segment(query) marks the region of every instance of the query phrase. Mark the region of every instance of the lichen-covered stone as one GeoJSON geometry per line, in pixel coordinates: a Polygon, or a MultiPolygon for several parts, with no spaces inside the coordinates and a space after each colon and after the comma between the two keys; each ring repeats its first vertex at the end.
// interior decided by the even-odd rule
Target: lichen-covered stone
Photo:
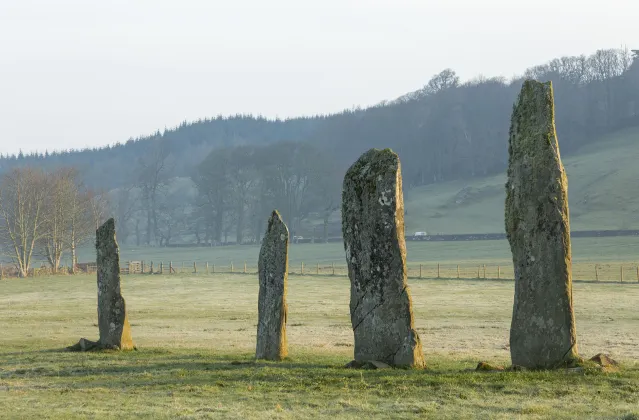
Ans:
{"type": "Polygon", "coordinates": [[[344,179],[342,197],[342,230],[351,288],[350,309],[352,326],[354,333],[354,357],[357,362],[380,361],[392,366],[404,366],[423,367],[424,363],[421,342],[414,325],[410,292],[407,284],[406,255],[404,232],[404,212],[400,161],[397,155],[389,149],[381,150],[371,149],[360,157],[348,170],[344,179]]]}
{"type": "Polygon", "coordinates": [[[286,300],[287,288],[288,253],[289,231],[277,211],[274,211],[269,219],[266,233],[263,239],[258,262],[259,287],[258,310],[258,320],[256,354],[256,359],[275,360],[281,360],[286,357],[288,352],[286,332],[287,306],[286,300]]]}
{"type": "Polygon", "coordinates": [[[526,80],[513,110],[509,140],[509,155],[508,178],[506,185],[505,226],[513,258],[515,277],[515,295],[510,335],[511,363],[528,368],[552,368],[566,365],[578,358],[578,353],[572,294],[571,251],[567,188],[567,180],[560,156],[555,127],[552,84],[526,80]]]}
{"type": "Polygon", "coordinates": [[[115,224],[112,218],[99,227],[96,232],[97,268],[98,306],[99,343],[102,348],[117,348],[123,350],[134,349],[127,313],[125,301],[121,294],[121,285],[119,261],[119,250],[115,234],[115,224]]]}

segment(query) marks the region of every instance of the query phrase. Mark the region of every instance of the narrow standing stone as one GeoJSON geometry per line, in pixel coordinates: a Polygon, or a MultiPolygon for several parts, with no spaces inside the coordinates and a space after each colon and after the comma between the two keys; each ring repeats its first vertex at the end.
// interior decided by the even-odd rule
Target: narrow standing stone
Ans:
{"type": "Polygon", "coordinates": [[[286,299],[287,289],[288,252],[289,232],[277,211],[274,211],[269,219],[266,233],[263,239],[258,261],[259,283],[258,314],[258,321],[256,355],[256,359],[281,360],[287,356],[288,352],[286,332],[287,306],[286,299]]]}
{"type": "Polygon", "coordinates": [[[509,163],[506,187],[505,220],[506,230],[513,257],[515,277],[515,294],[510,336],[511,359],[513,364],[529,368],[552,368],[571,363],[578,358],[578,352],[572,295],[571,250],[567,188],[567,180],[560,156],[555,127],[552,83],[525,81],[512,114],[509,142],[509,163]]]}
{"type": "Polygon", "coordinates": [[[127,314],[125,301],[121,294],[121,285],[119,261],[119,250],[115,235],[115,224],[112,218],[102,225],[96,232],[97,268],[98,302],[98,322],[100,338],[99,343],[102,348],[115,348],[123,350],[128,350],[134,348],[127,314]]]}
{"type": "Polygon", "coordinates": [[[355,345],[354,350],[355,362],[380,361],[392,366],[404,366],[423,367],[424,363],[420,339],[414,327],[411,298],[407,281],[403,202],[401,168],[398,156],[389,149],[381,150],[371,149],[360,157],[349,169],[345,175],[342,196],[342,231],[351,287],[350,310],[355,345]]]}

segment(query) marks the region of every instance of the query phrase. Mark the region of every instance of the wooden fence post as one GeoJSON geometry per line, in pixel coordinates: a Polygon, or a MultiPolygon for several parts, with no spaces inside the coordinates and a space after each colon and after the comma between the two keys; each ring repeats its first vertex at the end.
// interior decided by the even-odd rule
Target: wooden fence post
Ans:
{"type": "Polygon", "coordinates": [[[170,261],[169,264],[169,274],[173,274],[174,270],[173,268],[172,261],[170,261]]]}
{"type": "Polygon", "coordinates": [[[620,279],[622,283],[623,281],[623,263],[620,268],[620,279]]]}
{"type": "Polygon", "coordinates": [[[162,276],[163,272],[163,262],[160,262],[160,273],[162,276]]]}
{"type": "Polygon", "coordinates": [[[595,264],[595,275],[597,283],[599,281],[598,270],[598,264],[595,264]]]}
{"type": "Polygon", "coordinates": [[[419,267],[419,277],[421,280],[422,276],[422,264],[420,264],[419,267]]]}
{"type": "Polygon", "coordinates": [[[477,279],[480,279],[480,266],[478,266],[477,277],[477,279]]]}
{"type": "Polygon", "coordinates": [[[485,281],[486,278],[486,266],[484,263],[483,268],[483,275],[485,281]]]}
{"type": "Polygon", "coordinates": [[[141,262],[141,273],[144,274],[145,270],[145,263],[143,259],[141,262]]]}
{"type": "Polygon", "coordinates": [[[231,261],[230,270],[232,274],[234,271],[233,261],[232,263],[231,261]]]}
{"type": "Polygon", "coordinates": [[[500,279],[500,267],[498,264],[497,271],[497,279],[500,279]]]}
{"type": "Polygon", "coordinates": [[[458,263],[457,266],[457,278],[460,279],[460,268],[458,263]]]}
{"type": "Polygon", "coordinates": [[[206,273],[208,276],[209,272],[209,263],[207,262],[206,261],[205,266],[206,273]]]}
{"type": "Polygon", "coordinates": [[[197,273],[197,266],[195,260],[193,264],[194,272],[196,275],[197,273]]]}
{"type": "Polygon", "coordinates": [[[437,267],[437,277],[439,280],[440,276],[440,265],[438,262],[437,267]]]}
{"type": "Polygon", "coordinates": [[[153,274],[153,261],[151,261],[150,264],[150,269],[149,274],[153,274]]]}
{"type": "Polygon", "coordinates": [[[304,275],[304,264],[305,263],[301,262],[301,275],[304,275]]]}
{"type": "Polygon", "coordinates": [[[330,263],[332,264],[332,274],[334,277],[335,273],[335,269],[334,262],[330,263]]]}
{"type": "Polygon", "coordinates": [[[247,272],[247,265],[245,261],[244,263],[244,267],[243,271],[245,275],[247,272]]]}
{"type": "Polygon", "coordinates": [[[318,262],[316,268],[316,274],[319,275],[320,271],[320,267],[318,262]]]}

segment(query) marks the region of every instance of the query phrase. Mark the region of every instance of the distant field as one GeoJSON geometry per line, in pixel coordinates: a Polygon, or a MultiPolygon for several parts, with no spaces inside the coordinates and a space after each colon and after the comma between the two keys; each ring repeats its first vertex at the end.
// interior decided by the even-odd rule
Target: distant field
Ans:
{"type": "MultiPolygon", "coordinates": [[[[427,278],[474,279],[478,278],[497,279],[513,279],[512,258],[507,240],[486,240],[482,241],[407,241],[407,265],[409,278],[427,278]]],[[[259,249],[257,245],[179,248],[133,247],[125,245],[120,248],[121,267],[126,268],[128,261],[144,261],[147,272],[152,262],[154,272],[159,272],[161,262],[167,274],[171,263],[176,271],[188,274],[194,272],[194,263],[199,274],[204,273],[208,262],[210,272],[243,272],[256,273],[259,249]]],[[[638,282],[639,248],[639,237],[607,237],[603,238],[577,238],[572,240],[573,252],[573,279],[578,280],[622,281],[627,282],[638,282]]],[[[289,272],[298,274],[302,272],[302,263],[304,274],[347,275],[347,269],[342,243],[291,244],[289,250],[289,272]]],[[[86,248],[79,251],[79,262],[95,261],[95,251],[86,248]]],[[[37,261],[32,267],[40,267],[42,263],[37,261]]]]}
{"type": "MultiPolygon", "coordinates": [[[[510,247],[506,240],[492,240],[490,241],[444,241],[440,242],[416,241],[407,241],[407,261],[412,264],[427,263],[443,263],[447,264],[468,263],[495,263],[512,264],[510,247]]],[[[259,246],[251,245],[216,247],[170,248],[142,247],[133,247],[126,245],[120,248],[121,261],[133,260],[162,261],[192,261],[225,264],[232,262],[238,265],[246,262],[255,266],[259,252],[259,246]]],[[[581,262],[605,262],[610,261],[639,262],[639,237],[607,237],[605,238],[577,238],[572,240],[573,260],[581,262]]],[[[345,264],[343,243],[318,243],[316,244],[291,244],[289,248],[289,261],[291,265],[298,265],[301,261],[311,265],[318,262],[322,264],[345,264]]],[[[95,261],[94,250],[85,248],[80,254],[80,261],[95,261]]]]}
{"type": "Polygon", "coordinates": [[[348,306],[349,286],[347,277],[290,276],[288,331],[291,359],[279,364],[253,362],[257,316],[257,284],[255,276],[234,275],[124,276],[123,289],[130,312],[133,336],[140,351],[122,354],[64,353],[55,351],[82,338],[97,339],[96,292],[94,275],[5,281],[0,284],[0,418],[55,419],[82,418],[284,418],[465,418],[527,418],[610,417],[631,419],[639,417],[639,338],[637,334],[639,285],[599,284],[576,284],[574,294],[580,351],[585,357],[607,351],[623,363],[619,373],[604,373],[588,370],[586,374],[546,373],[513,373],[485,374],[470,372],[480,360],[509,364],[508,335],[513,293],[513,283],[465,281],[411,281],[416,321],[429,371],[382,370],[378,371],[350,371],[341,367],[352,358],[353,345],[348,306]]]}

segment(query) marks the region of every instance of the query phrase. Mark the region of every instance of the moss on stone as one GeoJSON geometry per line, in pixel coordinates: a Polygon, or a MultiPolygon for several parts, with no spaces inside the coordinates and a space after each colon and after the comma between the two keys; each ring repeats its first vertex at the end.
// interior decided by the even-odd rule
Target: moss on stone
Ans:
{"type": "Polygon", "coordinates": [[[505,227],[513,258],[515,277],[515,297],[511,330],[511,355],[515,364],[531,368],[548,368],[571,363],[578,357],[572,295],[571,254],[567,185],[567,180],[560,156],[555,127],[552,84],[527,80],[523,85],[513,110],[509,138],[509,163],[507,175],[505,209],[505,227]]]}

